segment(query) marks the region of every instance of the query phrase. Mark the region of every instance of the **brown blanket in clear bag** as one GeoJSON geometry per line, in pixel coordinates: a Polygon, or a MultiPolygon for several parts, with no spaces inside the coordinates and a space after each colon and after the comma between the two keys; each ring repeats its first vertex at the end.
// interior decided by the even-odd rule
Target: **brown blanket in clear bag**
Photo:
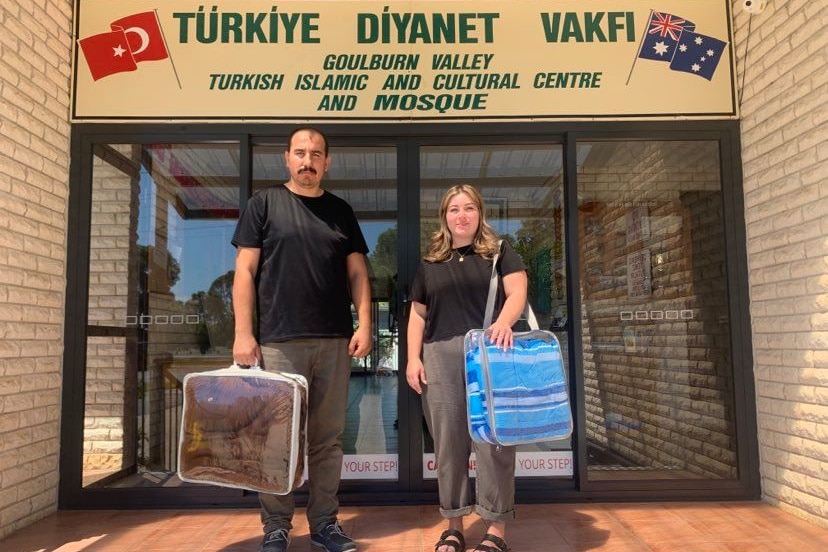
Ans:
{"type": "Polygon", "coordinates": [[[183,479],[279,494],[289,493],[303,482],[305,451],[305,424],[307,393],[305,388],[297,383],[265,378],[251,371],[250,375],[216,376],[201,374],[189,377],[185,383],[181,446],[179,452],[179,472],[183,479]],[[302,405],[298,419],[294,419],[294,389],[299,386],[302,405]],[[299,451],[294,445],[294,432],[298,432],[299,451]],[[291,458],[296,468],[291,473],[291,458]]]}

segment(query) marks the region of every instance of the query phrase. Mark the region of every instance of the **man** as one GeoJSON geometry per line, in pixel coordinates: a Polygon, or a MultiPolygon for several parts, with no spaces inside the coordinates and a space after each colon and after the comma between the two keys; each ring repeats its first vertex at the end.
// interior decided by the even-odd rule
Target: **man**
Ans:
{"type": "MultiPolygon", "coordinates": [[[[351,356],[362,358],[371,350],[371,301],[366,256],[368,249],[351,207],[346,202],[321,188],[321,181],[330,164],[327,138],[314,128],[300,128],[291,133],[285,155],[290,181],[254,193],[242,214],[232,241],[237,250],[233,295],[235,319],[234,359],[238,364],[253,365],[261,360],[263,369],[302,374],[308,380],[308,495],[307,513],[313,545],[331,552],[356,551],[355,542],[343,532],[337,520],[339,505],[337,497],[343,455],[341,437],[344,429],[351,356]],[[358,329],[354,331],[350,306],[352,301],[358,314],[358,329]],[[258,322],[258,341],[254,333],[254,304],[258,322]]],[[[284,552],[288,546],[294,508],[294,495],[259,494],[265,535],[259,552],[284,552]]]]}

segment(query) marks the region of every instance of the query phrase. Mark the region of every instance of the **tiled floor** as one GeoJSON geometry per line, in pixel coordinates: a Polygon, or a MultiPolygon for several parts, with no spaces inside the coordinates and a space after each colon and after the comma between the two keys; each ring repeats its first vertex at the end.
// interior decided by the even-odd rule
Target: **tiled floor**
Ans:
{"type": "MultiPolygon", "coordinates": [[[[518,505],[518,518],[509,528],[508,540],[513,552],[823,552],[828,551],[828,531],[761,502],[729,502],[725,503],[674,503],[518,505]]],[[[68,511],[62,511],[17,532],[0,542],[0,552],[256,552],[261,538],[261,528],[257,509],[236,510],[68,511]]],[[[395,506],[391,507],[343,507],[340,517],[344,527],[357,541],[361,552],[395,551],[410,552],[430,552],[444,525],[434,506],[395,506]]],[[[310,543],[303,509],[296,514],[291,552],[317,550],[310,543]]],[[[465,524],[469,551],[485,531],[481,520],[471,515],[465,524]]]]}

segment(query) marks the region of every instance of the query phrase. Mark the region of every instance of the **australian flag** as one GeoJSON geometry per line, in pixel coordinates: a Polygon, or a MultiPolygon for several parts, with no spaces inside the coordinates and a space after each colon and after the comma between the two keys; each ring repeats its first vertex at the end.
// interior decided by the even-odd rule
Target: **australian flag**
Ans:
{"type": "Polygon", "coordinates": [[[653,12],[650,18],[647,31],[638,57],[651,60],[671,62],[683,31],[695,31],[695,23],[678,16],[660,12],[653,12]]]}
{"type": "Polygon", "coordinates": [[[677,49],[670,64],[670,70],[682,71],[697,75],[710,81],[723,54],[727,43],[712,37],[692,32],[683,32],[679,40],[677,49]]]}

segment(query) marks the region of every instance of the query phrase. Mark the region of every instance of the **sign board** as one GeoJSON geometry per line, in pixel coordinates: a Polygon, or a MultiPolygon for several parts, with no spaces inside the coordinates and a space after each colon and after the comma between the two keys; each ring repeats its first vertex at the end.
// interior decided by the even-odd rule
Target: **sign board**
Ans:
{"type": "MultiPolygon", "coordinates": [[[[515,477],[572,477],[574,472],[573,467],[573,454],[571,450],[552,450],[548,451],[516,451],[515,477]]],[[[423,453],[423,479],[437,479],[437,465],[434,453],[423,453]]],[[[469,463],[469,477],[476,477],[476,455],[472,452],[469,463]]]]}
{"type": "Polygon", "coordinates": [[[77,0],[72,112],[73,121],[107,120],[462,121],[593,119],[737,118],[730,8],[726,0],[589,0],[538,1],[438,0],[376,2],[343,0],[289,1],[217,0],[207,4],[183,0],[77,0]]]}
{"type": "Polygon", "coordinates": [[[343,458],[343,463],[340,477],[344,480],[397,480],[399,476],[399,468],[398,455],[394,454],[346,454],[343,458]]]}
{"type": "MultiPolygon", "coordinates": [[[[553,450],[551,451],[518,451],[516,456],[515,477],[571,477],[573,473],[573,455],[571,450],[553,450]]],[[[344,454],[341,476],[343,480],[397,480],[399,476],[399,466],[397,454],[344,454]]],[[[437,479],[437,466],[434,453],[423,453],[423,479],[437,479]]],[[[476,477],[476,455],[472,452],[469,463],[469,472],[472,477],[476,477]]]]}

